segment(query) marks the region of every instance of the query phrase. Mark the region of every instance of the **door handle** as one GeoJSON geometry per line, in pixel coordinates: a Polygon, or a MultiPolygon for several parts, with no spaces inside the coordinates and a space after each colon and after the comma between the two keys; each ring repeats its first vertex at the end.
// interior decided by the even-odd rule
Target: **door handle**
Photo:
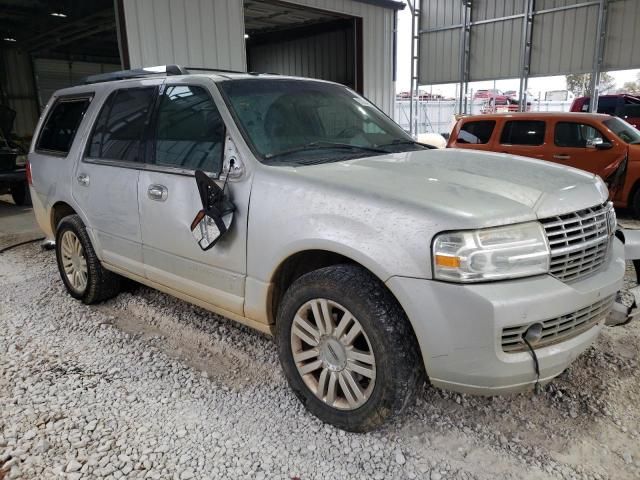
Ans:
{"type": "Polygon", "coordinates": [[[167,187],[162,185],[157,184],[153,184],[148,187],[147,195],[151,200],[160,201],[165,201],[168,196],[168,191],[167,187]]]}
{"type": "Polygon", "coordinates": [[[88,175],[84,173],[82,173],[77,176],[77,180],[80,185],[85,187],[89,185],[90,181],[90,179],[88,175]]]}
{"type": "Polygon", "coordinates": [[[570,155],[562,154],[556,154],[552,156],[554,157],[552,158],[560,160],[566,160],[570,159],[570,155]]]}

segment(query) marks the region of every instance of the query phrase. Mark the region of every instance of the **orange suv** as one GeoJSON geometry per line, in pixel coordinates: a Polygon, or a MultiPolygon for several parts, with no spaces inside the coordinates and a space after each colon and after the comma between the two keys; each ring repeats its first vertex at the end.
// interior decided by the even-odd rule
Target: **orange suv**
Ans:
{"type": "Polygon", "coordinates": [[[598,175],[605,180],[610,190],[610,196],[616,207],[630,207],[636,217],[640,219],[640,131],[620,118],[602,114],[550,112],[546,113],[527,112],[486,115],[466,116],[457,121],[446,147],[491,151],[531,157],[585,170],[598,175]]]}

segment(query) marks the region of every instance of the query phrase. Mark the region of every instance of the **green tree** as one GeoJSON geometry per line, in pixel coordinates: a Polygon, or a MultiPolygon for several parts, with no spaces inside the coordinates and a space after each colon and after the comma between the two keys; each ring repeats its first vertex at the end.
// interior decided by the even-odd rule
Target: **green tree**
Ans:
{"type": "MultiPolygon", "coordinates": [[[[577,96],[587,96],[591,95],[591,74],[571,74],[566,76],[567,89],[577,96]]],[[[615,80],[611,75],[606,72],[602,72],[600,75],[600,85],[599,92],[604,93],[614,88],[615,86],[615,80]]]]}
{"type": "Polygon", "coordinates": [[[640,72],[636,77],[636,81],[626,82],[624,84],[622,89],[624,93],[627,93],[640,94],[640,72]]]}

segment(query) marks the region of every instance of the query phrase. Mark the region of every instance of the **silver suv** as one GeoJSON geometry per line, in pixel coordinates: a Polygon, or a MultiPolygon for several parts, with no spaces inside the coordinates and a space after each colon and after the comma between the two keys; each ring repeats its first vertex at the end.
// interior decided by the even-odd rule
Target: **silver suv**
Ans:
{"type": "Polygon", "coordinates": [[[557,165],[509,155],[456,150],[435,150],[418,143],[362,96],[341,85],[308,79],[217,71],[197,74],[172,65],[165,71],[127,71],[90,78],[88,84],[57,91],[40,120],[29,155],[32,198],[39,225],[55,241],[59,272],[70,295],[88,304],[114,297],[124,276],[275,336],[282,366],[292,389],[306,407],[324,421],[351,431],[371,430],[407,406],[426,377],[435,386],[463,392],[493,394],[530,389],[557,376],[596,339],[621,285],[624,271],[623,246],[614,236],[616,222],[605,184],[597,176],[557,165]]]}

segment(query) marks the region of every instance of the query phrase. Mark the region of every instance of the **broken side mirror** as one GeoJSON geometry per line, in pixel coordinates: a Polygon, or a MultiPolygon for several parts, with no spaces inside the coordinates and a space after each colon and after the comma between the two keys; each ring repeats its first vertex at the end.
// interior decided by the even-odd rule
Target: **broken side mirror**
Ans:
{"type": "Polygon", "coordinates": [[[202,208],[197,214],[191,224],[191,230],[193,235],[201,249],[205,251],[213,247],[225,234],[229,229],[232,223],[235,207],[226,194],[225,191],[226,184],[221,188],[209,177],[202,170],[196,170],[195,177],[202,204],[202,208]]]}

